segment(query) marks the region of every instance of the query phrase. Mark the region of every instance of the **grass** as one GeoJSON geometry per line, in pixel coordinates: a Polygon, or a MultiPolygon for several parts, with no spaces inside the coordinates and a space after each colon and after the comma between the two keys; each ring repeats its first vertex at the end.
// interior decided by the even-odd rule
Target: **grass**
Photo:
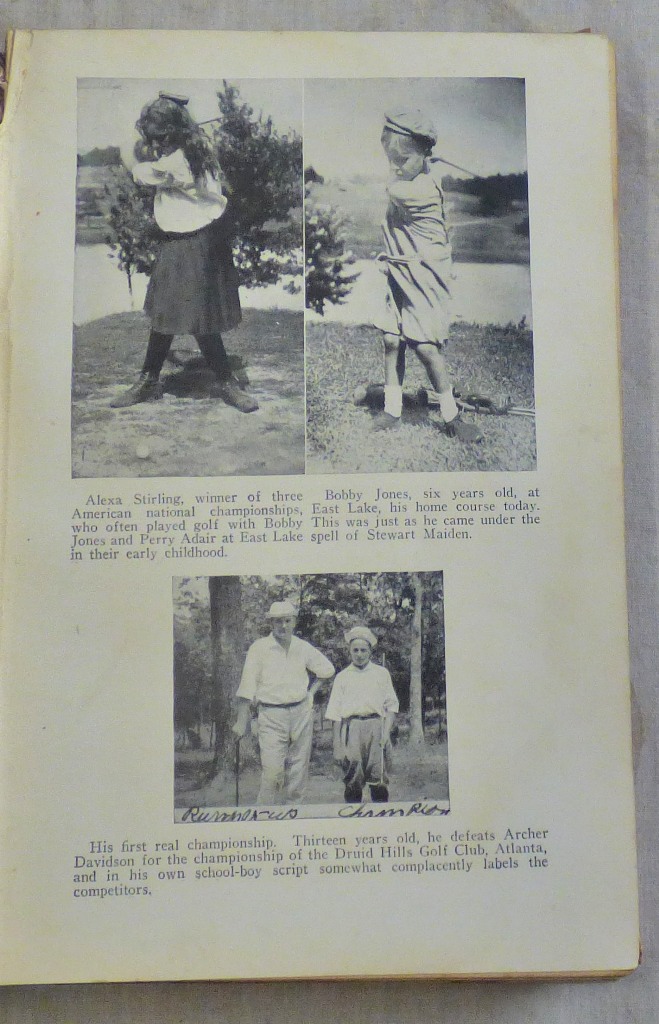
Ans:
{"type": "MultiPolygon", "coordinates": [[[[483,415],[474,416],[485,437],[480,444],[467,445],[448,437],[437,427],[442,421],[435,410],[405,409],[400,428],[383,434],[373,430],[370,410],[352,404],[352,395],[356,385],[383,382],[382,345],[379,332],[372,327],[325,323],[307,326],[306,374],[307,378],[307,473],[422,472],[457,471],[519,471],[536,469],[535,427],[533,418],[483,415]]],[[[513,405],[534,406],[532,334],[523,324],[503,327],[459,324],[452,329],[446,358],[455,384],[464,392],[478,392],[499,401],[511,398],[513,405]]],[[[405,387],[411,389],[428,384],[425,372],[413,353],[408,353],[405,387]]]]}
{"type": "MultiPolygon", "coordinates": [[[[445,739],[438,743],[415,746],[401,744],[393,748],[393,765],[390,778],[390,801],[448,800],[448,772],[447,743],[445,739]]],[[[180,807],[198,806],[207,807],[232,807],[235,803],[235,779],[232,764],[206,785],[198,783],[210,767],[213,755],[199,752],[184,752],[176,755],[175,788],[175,806],[180,807]]],[[[341,804],[344,800],[341,767],[333,762],[331,750],[327,744],[320,744],[316,733],[310,766],[304,804],[313,805],[341,804]]],[[[240,805],[245,806],[255,805],[261,774],[257,744],[250,736],[241,743],[240,762],[240,805]]],[[[364,799],[368,800],[368,785],[364,791],[364,799]]]]}
{"type": "Polygon", "coordinates": [[[213,376],[200,359],[193,338],[175,338],[173,348],[182,368],[162,373],[166,392],[162,401],[114,410],[110,404],[140,373],[150,326],[142,313],[117,313],[78,327],[74,336],[72,394],[72,476],[77,477],[121,477],[278,475],[304,472],[304,375],[303,320],[302,313],[247,309],[242,324],[225,336],[227,351],[245,365],[250,382],[249,392],[260,402],[259,412],[243,414],[212,397],[213,376]]]}

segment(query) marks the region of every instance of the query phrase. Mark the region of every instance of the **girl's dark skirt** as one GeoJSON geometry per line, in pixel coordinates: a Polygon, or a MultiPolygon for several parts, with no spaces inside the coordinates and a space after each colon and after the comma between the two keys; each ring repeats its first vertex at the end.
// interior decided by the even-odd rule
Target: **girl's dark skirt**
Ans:
{"type": "Polygon", "coordinates": [[[230,238],[221,218],[198,231],[186,234],[162,234],[159,249],[148,286],[144,308],[151,319],[152,330],[164,334],[208,335],[222,332],[236,326],[241,320],[237,272],[233,262],[230,238]]]}

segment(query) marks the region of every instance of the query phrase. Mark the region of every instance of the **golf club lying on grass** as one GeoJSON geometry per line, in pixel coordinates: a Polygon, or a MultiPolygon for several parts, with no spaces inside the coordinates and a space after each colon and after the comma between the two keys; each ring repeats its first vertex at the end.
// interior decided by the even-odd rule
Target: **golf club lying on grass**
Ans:
{"type": "MultiPolygon", "coordinates": [[[[492,415],[510,415],[535,418],[535,410],[514,405],[509,397],[499,403],[487,396],[475,393],[463,394],[455,388],[455,401],[461,410],[492,415]]],[[[370,384],[357,386],[353,392],[353,403],[359,406],[363,405],[375,409],[382,409],[384,405],[384,384],[370,384]]],[[[412,391],[405,391],[403,397],[404,406],[412,408],[439,407],[439,394],[433,390],[424,386],[412,391]]]]}

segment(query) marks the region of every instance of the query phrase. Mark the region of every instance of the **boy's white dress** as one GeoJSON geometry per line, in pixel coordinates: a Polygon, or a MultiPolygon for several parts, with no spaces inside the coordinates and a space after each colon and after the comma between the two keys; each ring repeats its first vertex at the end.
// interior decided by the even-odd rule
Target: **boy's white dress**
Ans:
{"type": "Polygon", "coordinates": [[[440,171],[432,165],[411,180],[392,178],[387,187],[389,203],[382,227],[384,246],[382,259],[386,266],[388,287],[384,309],[375,321],[375,326],[388,333],[399,334],[412,342],[441,344],[446,340],[451,320],[452,251],[446,223],[443,192],[440,183],[440,171]]]}

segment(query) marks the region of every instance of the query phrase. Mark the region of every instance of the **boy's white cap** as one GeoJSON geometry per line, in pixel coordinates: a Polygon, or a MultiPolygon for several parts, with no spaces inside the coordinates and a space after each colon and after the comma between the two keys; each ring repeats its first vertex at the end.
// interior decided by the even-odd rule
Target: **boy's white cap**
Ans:
{"type": "Polygon", "coordinates": [[[266,616],[271,619],[289,617],[297,617],[297,611],[290,601],[284,600],[286,601],[273,602],[266,616]]]}
{"type": "Polygon", "coordinates": [[[366,641],[373,650],[377,644],[377,638],[369,628],[364,626],[355,626],[344,635],[345,640],[348,645],[354,640],[358,639],[366,641]]]}

